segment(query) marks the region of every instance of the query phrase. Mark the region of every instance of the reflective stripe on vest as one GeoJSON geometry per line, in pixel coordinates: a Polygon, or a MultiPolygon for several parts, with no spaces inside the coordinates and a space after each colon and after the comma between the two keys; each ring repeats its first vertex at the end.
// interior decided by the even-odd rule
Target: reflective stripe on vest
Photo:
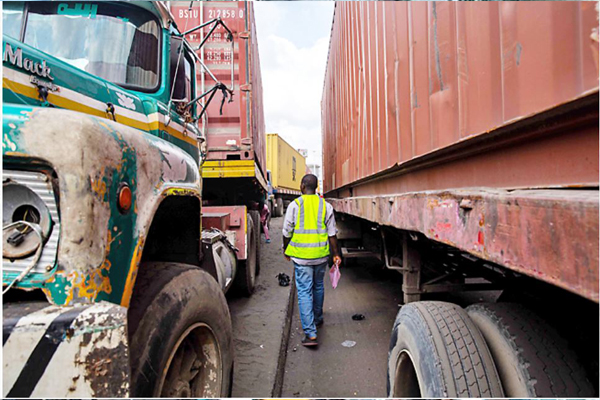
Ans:
{"type": "Polygon", "coordinates": [[[294,200],[298,206],[298,213],[292,238],[286,250],[285,254],[292,257],[307,259],[315,259],[329,256],[329,247],[327,230],[325,225],[326,209],[325,201],[317,195],[304,195],[294,200]]]}

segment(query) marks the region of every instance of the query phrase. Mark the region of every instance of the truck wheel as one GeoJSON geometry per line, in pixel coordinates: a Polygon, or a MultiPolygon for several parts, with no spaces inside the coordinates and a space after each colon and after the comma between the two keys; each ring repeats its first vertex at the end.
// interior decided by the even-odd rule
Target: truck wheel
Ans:
{"type": "Polygon", "coordinates": [[[177,263],[149,262],[141,265],[128,314],[129,345],[131,369],[131,386],[130,393],[132,397],[187,397],[206,398],[227,396],[230,392],[233,361],[232,325],[227,303],[220,287],[212,276],[195,266],[177,263]]]}
{"type": "Polygon", "coordinates": [[[433,398],[478,397],[503,397],[502,387],[491,356],[483,337],[464,310],[455,304],[433,301],[421,301],[402,306],[395,321],[391,339],[388,363],[388,397],[433,398]]]}
{"type": "Polygon", "coordinates": [[[485,304],[470,305],[466,310],[473,321],[480,329],[492,354],[501,379],[506,396],[511,397],[580,397],[593,397],[595,393],[582,367],[578,363],[576,355],[570,350],[567,342],[549,325],[533,312],[518,304],[505,303],[485,304]]]}
{"type": "Polygon", "coordinates": [[[274,213],[276,217],[281,217],[284,215],[283,210],[283,199],[281,198],[276,198],[276,204],[275,211],[274,213]]]}
{"type": "Polygon", "coordinates": [[[255,236],[256,258],[256,276],[260,275],[260,262],[261,240],[261,230],[262,232],[261,224],[261,220],[259,211],[253,210],[249,212],[252,217],[256,234],[255,236]]]}
{"type": "Polygon", "coordinates": [[[248,244],[248,252],[246,260],[240,260],[238,265],[239,267],[234,280],[234,284],[237,292],[242,294],[245,296],[249,296],[254,292],[256,276],[256,234],[254,222],[252,215],[249,213],[247,217],[247,235],[246,239],[248,244]]]}

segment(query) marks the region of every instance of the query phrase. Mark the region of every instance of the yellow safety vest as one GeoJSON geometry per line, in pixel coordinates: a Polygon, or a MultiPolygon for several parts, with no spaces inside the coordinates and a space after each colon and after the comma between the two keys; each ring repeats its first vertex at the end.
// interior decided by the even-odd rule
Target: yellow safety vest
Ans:
{"type": "Polygon", "coordinates": [[[317,195],[304,195],[294,200],[299,205],[294,231],[291,240],[286,249],[285,254],[291,257],[306,259],[316,259],[329,256],[329,249],[328,236],[325,222],[326,210],[325,201],[317,195]]]}

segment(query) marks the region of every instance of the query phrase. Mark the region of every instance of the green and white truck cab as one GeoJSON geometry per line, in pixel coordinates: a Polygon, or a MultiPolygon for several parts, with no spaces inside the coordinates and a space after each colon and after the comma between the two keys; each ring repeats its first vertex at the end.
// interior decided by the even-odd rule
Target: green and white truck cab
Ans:
{"type": "MultiPolygon", "coordinates": [[[[217,229],[202,232],[202,184],[200,170],[206,145],[198,121],[204,105],[196,96],[196,74],[203,66],[162,2],[140,2],[11,2],[3,4],[3,320],[3,397],[217,397],[229,395],[233,364],[231,322],[223,292],[234,279],[237,259],[234,245],[217,229]]],[[[228,93],[225,85],[216,81],[210,99],[216,91],[228,93]]]]}

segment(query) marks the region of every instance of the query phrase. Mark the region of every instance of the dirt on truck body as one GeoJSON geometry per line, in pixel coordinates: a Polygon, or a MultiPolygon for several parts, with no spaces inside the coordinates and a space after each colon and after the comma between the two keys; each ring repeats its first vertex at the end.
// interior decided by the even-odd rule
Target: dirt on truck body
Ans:
{"type": "Polygon", "coordinates": [[[480,397],[593,396],[598,394],[598,324],[598,255],[598,5],[584,2],[556,3],[336,3],[322,102],[324,191],[338,214],[344,259],[375,257],[403,276],[404,303],[393,325],[388,363],[388,394],[393,397],[480,397]],[[442,293],[460,293],[475,290],[501,290],[497,303],[458,305],[437,300],[442,293]]]}

